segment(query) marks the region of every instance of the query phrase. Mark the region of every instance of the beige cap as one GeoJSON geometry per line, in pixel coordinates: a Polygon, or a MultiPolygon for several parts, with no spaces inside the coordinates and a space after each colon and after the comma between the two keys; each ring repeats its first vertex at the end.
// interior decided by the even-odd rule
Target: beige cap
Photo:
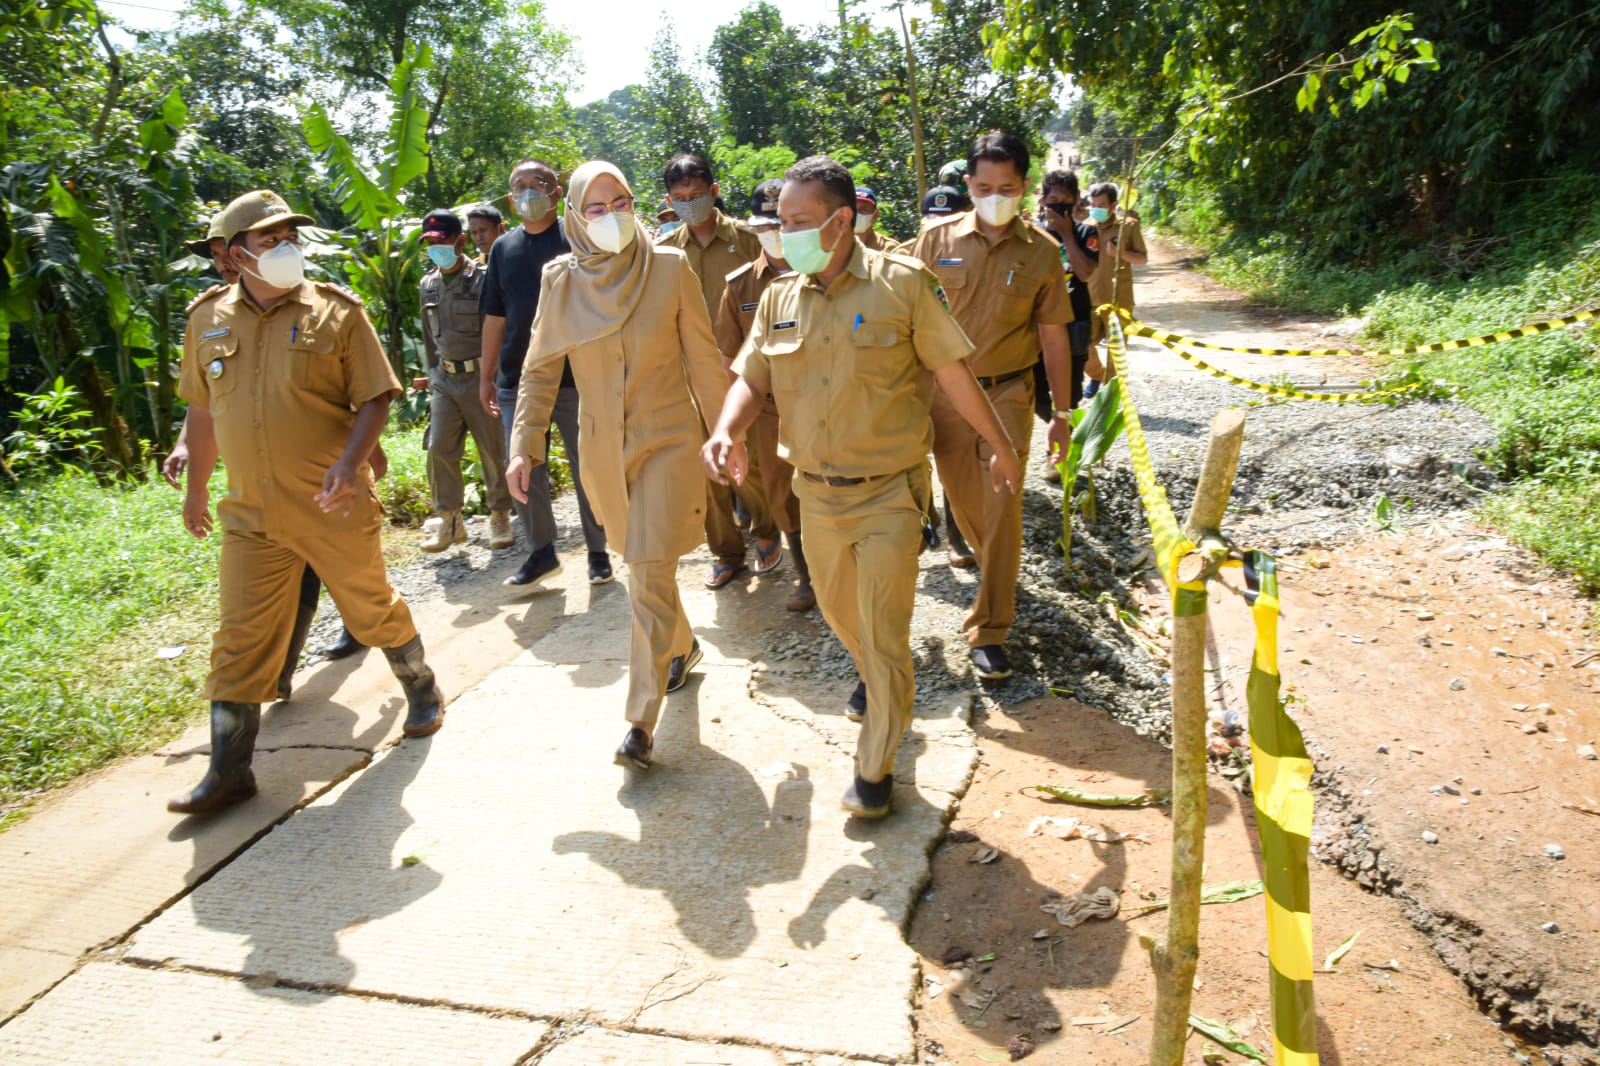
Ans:
{"type": "Polygon", "coordinates": [[[189,242],[184,245],[193,255],[207,259],[211,258],[210,242],[223,236],[220,226],[222,212],[219,211],[209,222],[207,232],[203,238],[189,242]]]}
{"type": "Polygon", "coordinates": [[[298,225],[315,225],[313,217],[293,212],[280,195],[267,190],[256,190],[238,197],[226,205],[213,220],[207,239],[213,234],[221,237],[230,244],[238,234],[262,229],[286,222],[298,225]]]}

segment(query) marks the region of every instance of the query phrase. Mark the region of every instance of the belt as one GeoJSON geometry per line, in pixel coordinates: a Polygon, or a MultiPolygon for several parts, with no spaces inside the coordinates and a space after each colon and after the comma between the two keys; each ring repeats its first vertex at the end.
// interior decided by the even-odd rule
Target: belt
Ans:
{"type": "Polygon", "coordinates": [[[457,374],[477,372],[481,361],[475,358],[458,362],[445,359],[439,359],[440,364],[447,373],[457,374]]]}
{"type": "Polygon", "coordinates": [[[883,474],[864,477],[851,477],[825,476],[812,473],[808,471],[800,471],[801,475],[808,481],[833,487],[844,487],[858,485],[871,481],[891,476],[891,474],[883,474]]]}
{"type": "Polygon", "coordinates": [[[999,385],[1024,376],[1032,374],[1032,366],[1024,369],[992,377],[976,377],[977,382],[985,389],[991,389],[999,385]]]}

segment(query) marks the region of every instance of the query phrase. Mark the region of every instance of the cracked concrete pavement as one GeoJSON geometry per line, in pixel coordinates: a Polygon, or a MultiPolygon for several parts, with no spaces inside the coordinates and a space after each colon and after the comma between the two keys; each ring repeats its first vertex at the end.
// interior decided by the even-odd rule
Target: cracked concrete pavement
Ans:
{"type": "Polygon", "coordinates": [[[668,698],[649,775],[625,774],[609,758],[621,735],[628,632],[625,566],[616,585],[591,588],[570,567],[555,590],[509,602],[486,571],[449,594],[457,610],[418,611],[432,660],[453,697],[443,731],[431,738],[398,742],[401,697],[380,656],[303,669],[294,702],[267,711],[256,765],[263,794],[209,823],[168,816],[161,802],[201,772],[209,738],[200,726],[154,754],[109,769],[0,838],[0,887],[13,902],[0,931],[0,1061],[456,1062],[826,1064],[914,1061],[911,1004],[919,962],[902,937],[936,843],[978,760],[966,695],[941,694],[920,706],[897,767],[896,815],[882,824],[851,823],[836,804],[849,782],[856,727],[842,713],[848,686],[761,658],[775,631],[825,636],[821,620],[783,611],[790,570],[715,594],[699,586],[704,559],[692,557],[680,569],[686,604],[707,656],[688,687],[668,698]]]}

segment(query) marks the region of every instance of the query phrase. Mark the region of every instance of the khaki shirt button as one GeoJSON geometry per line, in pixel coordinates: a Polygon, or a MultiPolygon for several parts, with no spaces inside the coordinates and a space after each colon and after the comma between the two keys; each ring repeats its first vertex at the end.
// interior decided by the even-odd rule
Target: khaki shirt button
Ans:
{"type": "Polygon", "coordinates": [[[829,378],[825,376],[820,379],[820,383],[825,386],[829,384],[829,378]]]}
{"type": "Polygon", "coordinates": [[[823,343],[827,343],[831,341],[831,336],[824,336],[822,339],[823,343]]]}

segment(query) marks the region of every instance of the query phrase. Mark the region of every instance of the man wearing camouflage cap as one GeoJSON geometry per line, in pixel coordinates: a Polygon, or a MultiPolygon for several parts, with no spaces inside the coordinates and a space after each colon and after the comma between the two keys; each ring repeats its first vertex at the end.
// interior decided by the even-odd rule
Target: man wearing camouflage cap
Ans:
{"type": "Polygon", "coordinates": [[[211,702],[211,749],[209,770],[193,791],[169,801],[167,809],[184,814],[214,813],[256,794],[251,764],[262,702],[273,699],[292,632],[302,571],[309,564],[323,577],[348,627],[361,642],[382,648],[407,696],[406,736],[428,736],[442,725],[443,701],[407,606],[387,580],[379,531],[381,514],[368,464],[399,386],[359,300],[335,285],[305,279],[298,227],[314,220],[293,212],[278,194],[258,189],[224,207],[218,224],[230,258],[242,275],[238,283],[192,307],[187,323],[179,391],[188,406],[190,461],[183,524],[196,538],[213,529],[207,486],[219,456],[228,468],[229,493],[217,506],[223,534],[220,569],[220,623],[213,640],[207,695],[211,702]]]}

